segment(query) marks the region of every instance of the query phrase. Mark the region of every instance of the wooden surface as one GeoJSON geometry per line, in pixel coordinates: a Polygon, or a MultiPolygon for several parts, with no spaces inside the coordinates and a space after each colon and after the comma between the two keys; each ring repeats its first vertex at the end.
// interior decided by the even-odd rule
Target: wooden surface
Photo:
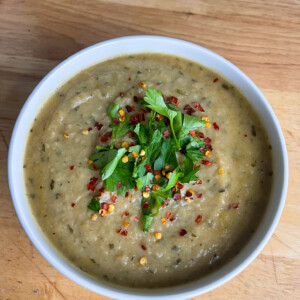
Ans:
{"type": "Polygon", "coordinates": [[[290,173],[289,186],[285,207],[279,224],[272,238],[257,259],[238,276],[226,284],[196,299],[300,299],[300,244],[299,240],[300,208],[300,93],[300,1],[270,0],[233,1],[161,0],[148,1],[142,0],[72,1],[55,0],[51,1],[15,0],[0,0],[0,226],[1,230],[0,249],[0,299],[108,299],[103,296],[97,295],[77,285],[56,271],[34,248],[22,229],[14,211],[7,184],[7,150],[14,123],[23,104],[34,87],[48,71],[68,56],[92,44],[108,39],[126,35],[153,34],[170,36],[194,42],[215,51],[235,64],[255,82],[270,102],[281,124],[288,148],[290,173]]]}

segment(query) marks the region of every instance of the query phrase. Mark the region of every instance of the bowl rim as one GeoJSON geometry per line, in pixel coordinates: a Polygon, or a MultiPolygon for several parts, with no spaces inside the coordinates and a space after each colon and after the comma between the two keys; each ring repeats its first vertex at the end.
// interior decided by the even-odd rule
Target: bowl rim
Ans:
{"type": "MultiPolygon", "coordinates": [[[[169,37],[149,35],[138,35],[121,37],[101,42],[86,48],[74,54],[63,61],[54,68],[42,79],[29,96],[22,108],[16,121],[11,138],[10,143],[8,157],[8,177],[10,192],[17,215],[27,235],[33,244],[49,263],[65,276],[80,285],[94,292],[110,297],[121,299],[129,296],[133,299],[150,298],[157,297],[155,298],[165,299],[169,297],[176,299],[191,297],[205,293],[225,283],[234,277],[247,267],[257,256],[269,240],[280,218],[284,205],[287,192],[288,180],[288,163],[286,146],[282,132],[278,121],[270,105],[262,93],[250,79],[239,69],[229,61],[217,54],[203,47],[193,43],[182,40],[169,37]],[[48,80],[58,72],[65,68],[67,64],[79,57],[87,55],[92,51],[97,50],[101,51],[103,47],[110,46],[114,44],[145,42],[146,41],[165,42],[181,46],[187,49],[192,48],[196,48],[199,53],[204,53],[212,57],[221,64],[224,64],[244,80],[249,87],[254,92],[265,107],[270,119],[273,123],[274,129],[278,135],[279,147],[279,155],[282,162],[282,186],[278,200],[277,207],[273,208],[273,218],[268,227],[264,232],[254,250],[249,254],[241,258],[242,262],[235,266],[230,262],[207,277],[208,280],[206,284],[204,278],[194,281],[186,285],[166,288],[149,290],[145,289],[133,289],[120,286],[119,287],[107,285],[102,282],[97,282],[86,273],[83,273],[62,257],[48,242],[41,232],[40,228],[33,228],[38,225],[28,218],[22,210],[21,201],[27,199],[26,195],[21,196],[17,192],[16,177],[20,176],[15,167],[16,166],[15,159],[17,155],[15,149],[18,137],[22,131],[22,123],[28,110],[29,105],[36,96],[39,90],[46,85],[48,80]],[[210,282],[212,275],[218,273],[217,279],[210,282]],[[199,288],[197,285],[201,279],[204,283],[199,288]],[[225,267],[232,264],[232,269],[225,267]],[[222,269],[227,271],[222,273],[222,269]]],[[[84,65],[82,71],[90,66],[84,65]]],[[[168,52],[158,51],[161,53],[172,54],[168,52]]],[[[248,245],[249,241],[244,247],[242,253],[248,245]]],[[[102,58],[99,62],[106,60],[102,58]]],[[[63,85],[62,81],[58,86],[63,85]]],[[[121,50],[120,55],[124,54],[121,50]]],[[[36,112],[33,116],[37,116],[36,112]]],[[[181,56],[187,58],[188,56],[181,56]]]]}

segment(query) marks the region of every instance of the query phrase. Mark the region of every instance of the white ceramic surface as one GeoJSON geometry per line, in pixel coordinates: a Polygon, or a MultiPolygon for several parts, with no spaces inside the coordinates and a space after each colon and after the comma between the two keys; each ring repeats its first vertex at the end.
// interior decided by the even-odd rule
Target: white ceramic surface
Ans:
{"type": "Polygon", "coordinates": [[[94,45],[75,54],[61,63],[48,74],[38,85],[30,95],[22,109],[16,122],[10,143],[8,165],[9,186],[16,212],[25,231],[32,242],[42,255],[58,270],[66,276],[80,285],[100,294],[117,299],[139,299],[156,297],[162,299],[180,299],[187,298],[207,292],[230,280],[252,262],[268,241],[278,222],[283,208],[287,190],[288,174],[288,168],[287,153],[283,135],[275,115],[265,97],[250,79],[236,67],[228,61],[216,54],[195,44],[172,38],[156,36],[133,36],[114,39],[94,45]],[[273,176],[274,182],[269,205],[264,218],[256,233],[242,251],[227,265],[206,277],[185,285],[168,288],[145,290],[131,289],[97,281],[71,264],[58,252],[49,243],[39,227],[32,214],[25,192],[23,169],[24,154],[29,131],[36,115],[52,93],[65,82],[83,69],[110,58],[121,55],[142,52],[154,52],[172,54],[193,60],[214,70],[229,80],[234,86],[238,87],[259,113],[266,128],[273,151],[273,176]]]}

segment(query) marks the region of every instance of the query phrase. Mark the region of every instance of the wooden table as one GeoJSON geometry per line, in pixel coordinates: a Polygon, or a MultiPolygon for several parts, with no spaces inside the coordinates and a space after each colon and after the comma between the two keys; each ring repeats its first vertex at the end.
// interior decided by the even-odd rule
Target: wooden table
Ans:
{"type": "Polygon", "coordinates": [[[77,51],[95,43],[120,36],[144,34],[166,35],[191,41],[215,51],[235,64],[255,82],[270,102],[281,124],[288,148],[290,172],[289,187],[286,203],[280,222],[272,238],[257,259],[242,273],[225,285],[196,299],[300,299],[300,243],[299,239],[300,209],[299,201],[300,197],[300,68],[300,1],[294,0],[234,0],[215,1],[179,0],[156,0],[150,1],[140,0],[66,1],[0,0],[0,7],[0,226],[1,230],[0,249],[0,299],[106,299],[106,297],[94,294],[72,282],[57,271],[38,253],[25,234],[14,211],[7,184],[7,150],[14,123],[24,102],[36,84],[58,63],[77,51]]]}

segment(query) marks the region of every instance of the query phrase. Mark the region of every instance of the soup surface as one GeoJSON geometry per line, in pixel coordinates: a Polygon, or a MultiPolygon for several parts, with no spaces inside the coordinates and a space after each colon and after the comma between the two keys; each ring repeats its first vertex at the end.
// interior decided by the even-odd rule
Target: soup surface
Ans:
{"type": "MultiPolygon", "coordinates": [[[[198,64],[178,57],[146,53],[137,55],[120,57],[104,62],[82,71],[56,91],[47,102],[34,121],[28,140],[24,165],[27,193],[34,215],[45,234],[57,249],[78,267],[99,279],[134,287],[161,287],[174,285],[199,278],[220,267],[234,257],[251,237],[261,220],[268,202],[272,178],[271,151],[265,131],[257,115],[245,98],[222,77],[198,64]],[[195,110],[194,117],[208,117],[213,126],[202,128],[201,132],[211,139],[213,150],[207,160],[211,165],[202,165],[197,175],[202,182],[185,184],[181,191],[182,199],[177,201],[170,199],[154,219],[149,233],[142,230],[141,191],[130,190],[127,197],[117,196],[114,212],[104,217],[98,216],[96,220],[91,219],[92,213],[87,207],[94,193],[86,188],[90,178],[100,174],[88,168],[88,157],[96,151],[96,145],[108,145],[100,140],[109,129],[110,120],[106,112],[112,101],[123,107],[131,105],[139,106],[132,98],[145,96],[145,86],[161,91],[163,95],[177,97],[179,110],[194,102],[199,102],[206,112],[195,110]],[[187,189],[192,189],[194,193],[191,201],[186,201],[185,197],[187,189]],[[141,256],[148,260],[144,265],[140,263],[141,256]],[[120,234],[119,229],[126,231],[127,235],[120,234]],[[157,240],[157,232],[161,233],[161,238],[157,240]]],[[[101,196],[102,201],[112,203],[110,192],[104,192],[101,196]]],[[[118,141],[132,141],[127,135],[118,141]]]]}

